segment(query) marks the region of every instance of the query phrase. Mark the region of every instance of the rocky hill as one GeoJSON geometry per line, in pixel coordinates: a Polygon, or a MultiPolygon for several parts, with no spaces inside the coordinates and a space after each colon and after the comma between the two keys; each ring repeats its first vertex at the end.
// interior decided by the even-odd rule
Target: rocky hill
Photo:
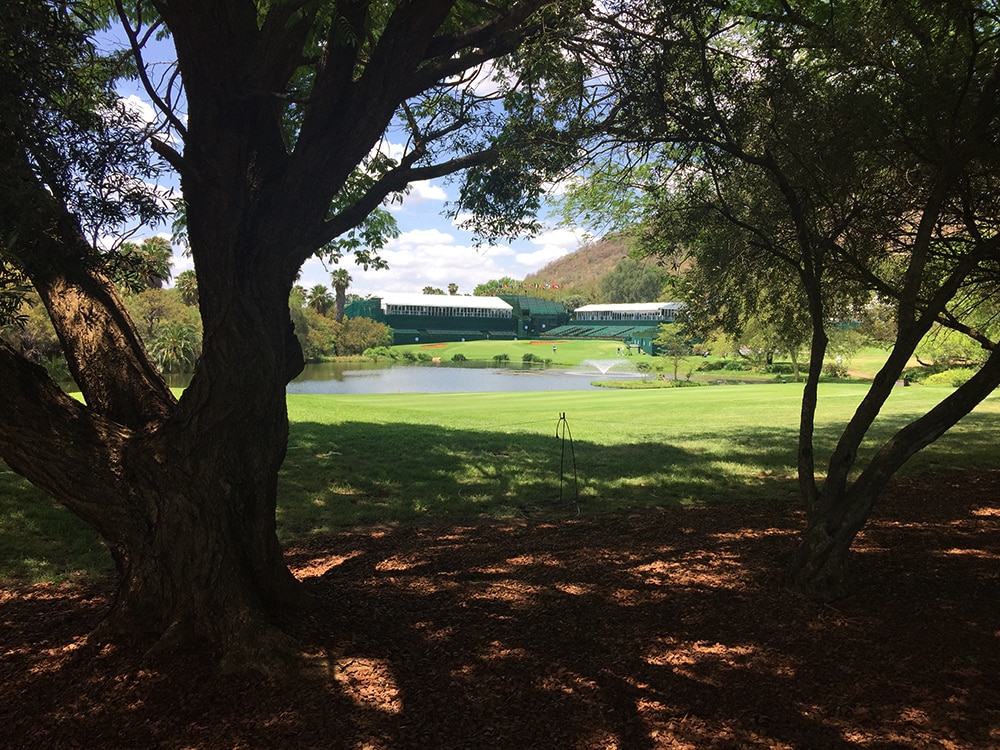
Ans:
{"type": "Polygon", "coordinates": [[[607,238],[590,243],[548,264],[537,272],[524,277],[525,284],[558,285],[559,296],[576,293],[585,293],[598,287],[602,278],[612,270],[628,254],[628,248],[623,240],[616,238],[607,238]]]}

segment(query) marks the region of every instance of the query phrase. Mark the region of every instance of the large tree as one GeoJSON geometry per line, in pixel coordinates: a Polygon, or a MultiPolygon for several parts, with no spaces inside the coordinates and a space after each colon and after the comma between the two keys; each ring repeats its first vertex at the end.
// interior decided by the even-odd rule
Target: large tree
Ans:
{"type": "MultiPolygon", "coordinates": [[[[148,142],[180,177],[189,245],[197,273],[204,346],[190,386],[177,401],[150,361],[91,237],[93,206],[77,188],[81,177],[113,207],[124,205],[125,159],[99,173],[95,153],[111,164],[123,133],[111,133],[104,102],[86,92],[109,68],[100,66],[85,31],[102,4],[53,0],[16,6],[0,20],[6,48],[21,52],[3,57],[0,211],[4,268],[32,283],[49,312],[86,403],[66,396],[44,372],[6,345],[0,345],[0,458],[97,529],[118,565],[119,588],[102,632],[107,637],[139,638],[162,649],[198,638],[219,644],[226,667],[282,669],[295,648],[267,616],[278,608],[305,603],[303,589],[287,569],[275,531],[277,477],[288,439],[285,385],[303,366],[302,354],[291,323],[288,300],[299,267],[312,253],[353,251],[363,264],[378,263],[373,252],[392,230],[382,206],[413,182],[465,171],[467,178],[456,211],[491,215],[478,226],[485,237],[531,229],[540,185],[575,154],[558,143],[586,111],[583,69],[571,49],[557,50],[575,31],[582,2],[540,0],[399,0],[323,3],[241,0],[157,0],[117,5],[119,23],[132,45],[115,70],[133,69],[159,111],[162,134],[148,142]],[[154,75],[145,65],[143,43],[166,33],[177,54],[176,75],[154,75]],[[401,157],[389,157],[388,137],[406,144],[401,157]],[[493,64],[497,79],[482,90],[476,85],[493,64]],[[575,98],[580,107],[561,106],[551,92],[575,98]]],[[[130,213],[103,217],[103,223],[153,215],[137,198],[130,213]]]]}
{"type": "MultiPolygon", "coordinates": [[[[1000,269],[1000,91],[1000,19],[985,5],[971,0],[816,3],[761,2],[712,4],[618,3],[619,17],[600,44],[611,89],[619,93],[617,156],[599,171],[614,188],[637,186],[643,194],[638,207],[648,215],[683,207],[732,225],[725,235],[737,240],[711,251],[741,265],[751,289],[767,278],[795,280],[811,327],[810,359],[799,428],[798,477],[810,520],[788,574],[791,587],[812,596],[835,597],[849,590],[848,551],[889,478],[912,455],[945,432],[1000,384],[1000,336],[995,319],[984,327],[970,314],[996,295],[1000,269]],[[820,374],[828,343],[825,325],[849,309],[849,301],[871,299],[873,294],[895,309],[895,339],[886,362],[849,421],[822,471],[812,437],[820,374]],[[914,350],[935,323],[965,334],[990,353],[976,374],[929,412],[909,423],[861,463],[858,449],[914,350]]],[[[656,233],[656,219],[644,231],[656,233]]]]}

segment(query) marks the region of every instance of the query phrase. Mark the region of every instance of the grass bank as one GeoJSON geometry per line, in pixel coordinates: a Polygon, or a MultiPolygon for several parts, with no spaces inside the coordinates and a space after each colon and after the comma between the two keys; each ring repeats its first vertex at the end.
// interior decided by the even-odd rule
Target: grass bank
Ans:
{"type": "MultiPolygon", "coordinates": [[[[779,497],[797,503],[794,475],[796,435],[801,385],[782,384],[624,391],[316,396],[299,394],[288,398],[291,427],[288,454],[280,476],[278,522],[283,541],[354,525],[438,518],[456,520],[523,515],[557,518],[654,506],[779,497]]],[[[111,563],[95,535],[81,522],[0,464],[0,580],[56,580],[108,572],[111,563]]],[[[1000,412],[1000,394],[996,394],[941,440],[916,457],[905,470],[999,465],[993,435],[1000,412]]],[[[816,432],[820,454],[829,450],[865,390],[863,383],[823,383],[816,432]]],[[[947,395],[949,389],[912,387],[896,389],[873,433],[879,440],[947,395]]]]}
{"type": "MultiPolygon", "coordinates": [[[[449,362],[458,354],[470,361],[493,361],[495,357],[505,357],[512,362],[521,362],[526,354],[550,360],[553,366],[576,366],[588,359],[613,359],[625,356],[621,342],[587,339],[573,340],[481,340],[465,342],[453,342],[434,344],[417,344],[392,347],[393,351],[402,356],[408,352],[418,356],[428,356],[449,362]]],[[[647,355],[632,354],[631,360],[650,359],[647,355]]]]}

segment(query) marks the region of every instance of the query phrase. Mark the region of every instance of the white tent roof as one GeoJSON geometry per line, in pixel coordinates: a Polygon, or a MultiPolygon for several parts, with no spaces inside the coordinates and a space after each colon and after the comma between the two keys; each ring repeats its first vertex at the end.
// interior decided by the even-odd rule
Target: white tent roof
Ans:
{"type": "Polygon", "coordinates": [[[664,309],[679,309],[683,306],[682,303],[670,302],[654,302],[652,303],[628,303],[606,304],[589,304],[576,308],[576,313],[585,312],[624,312],[647,313],[654,313],[664,309]]]}
{"type": "Polygon", "coordinates": [[[423,306],[442,308],[471,308],[497,310],[513,310],[512,306],[497,297],[487,297],[463,295],[440,295],[413,293],[390,293],[375,295],[381,298],[383,311],[386,305],[400,305],[423,306]]]}

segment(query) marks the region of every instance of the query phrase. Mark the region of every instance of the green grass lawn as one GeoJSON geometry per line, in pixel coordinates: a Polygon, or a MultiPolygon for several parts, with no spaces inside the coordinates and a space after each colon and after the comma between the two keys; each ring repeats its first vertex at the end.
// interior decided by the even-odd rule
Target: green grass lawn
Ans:
{"type": "MultiPolygon", "coordinates": [[[[794,471],[801,384],[779,384],[626,391],[611,390],[521,393],[341,395],[295,395],[287,398],[291,424],[288,454],[280,477],[278,519],[282,541],[354,525],[432,519],[460,521],[521,515],[556,518],[665,505],[767,499],[797,502],[794,471]]],[[[92,531],[51,500],[0,464],[0,580],[58,580],[107,572],[111,563],[92,531]]],[[[957,427],[911,462],[906,471],[1000,465],[993,437],[1000,406],[1000,394],[995,394],[957,427]]],[[[865,390],[863,382],[823,383],[817,423],[817,450],[827,452],[865,390]]],[[[944,388],[896,388],[873,435],[882,440],[906,420],[921,414],[951,391],[944,388]]]]}
{"type": "MultiPolygon", "coordinates": [[[[553,366],[575,366],[587,359],[614,359],[619,356],[618,351],[622,344],[616,341],[592,340],[558,340],[483,340],[434,344],[416,344],[393,347],[393,351],[402,354],[406,352],[426,355],[446,361],[451,361],[455,355],[460,354],[471,361],[492,361],[497,355],[506,355],[511,362],[521,362],[525,354],[530,353],[543,359],[551,359],[553,366]]],[[[645,355],[634,354],[630,359],[637,361],[645,355]]]]}

